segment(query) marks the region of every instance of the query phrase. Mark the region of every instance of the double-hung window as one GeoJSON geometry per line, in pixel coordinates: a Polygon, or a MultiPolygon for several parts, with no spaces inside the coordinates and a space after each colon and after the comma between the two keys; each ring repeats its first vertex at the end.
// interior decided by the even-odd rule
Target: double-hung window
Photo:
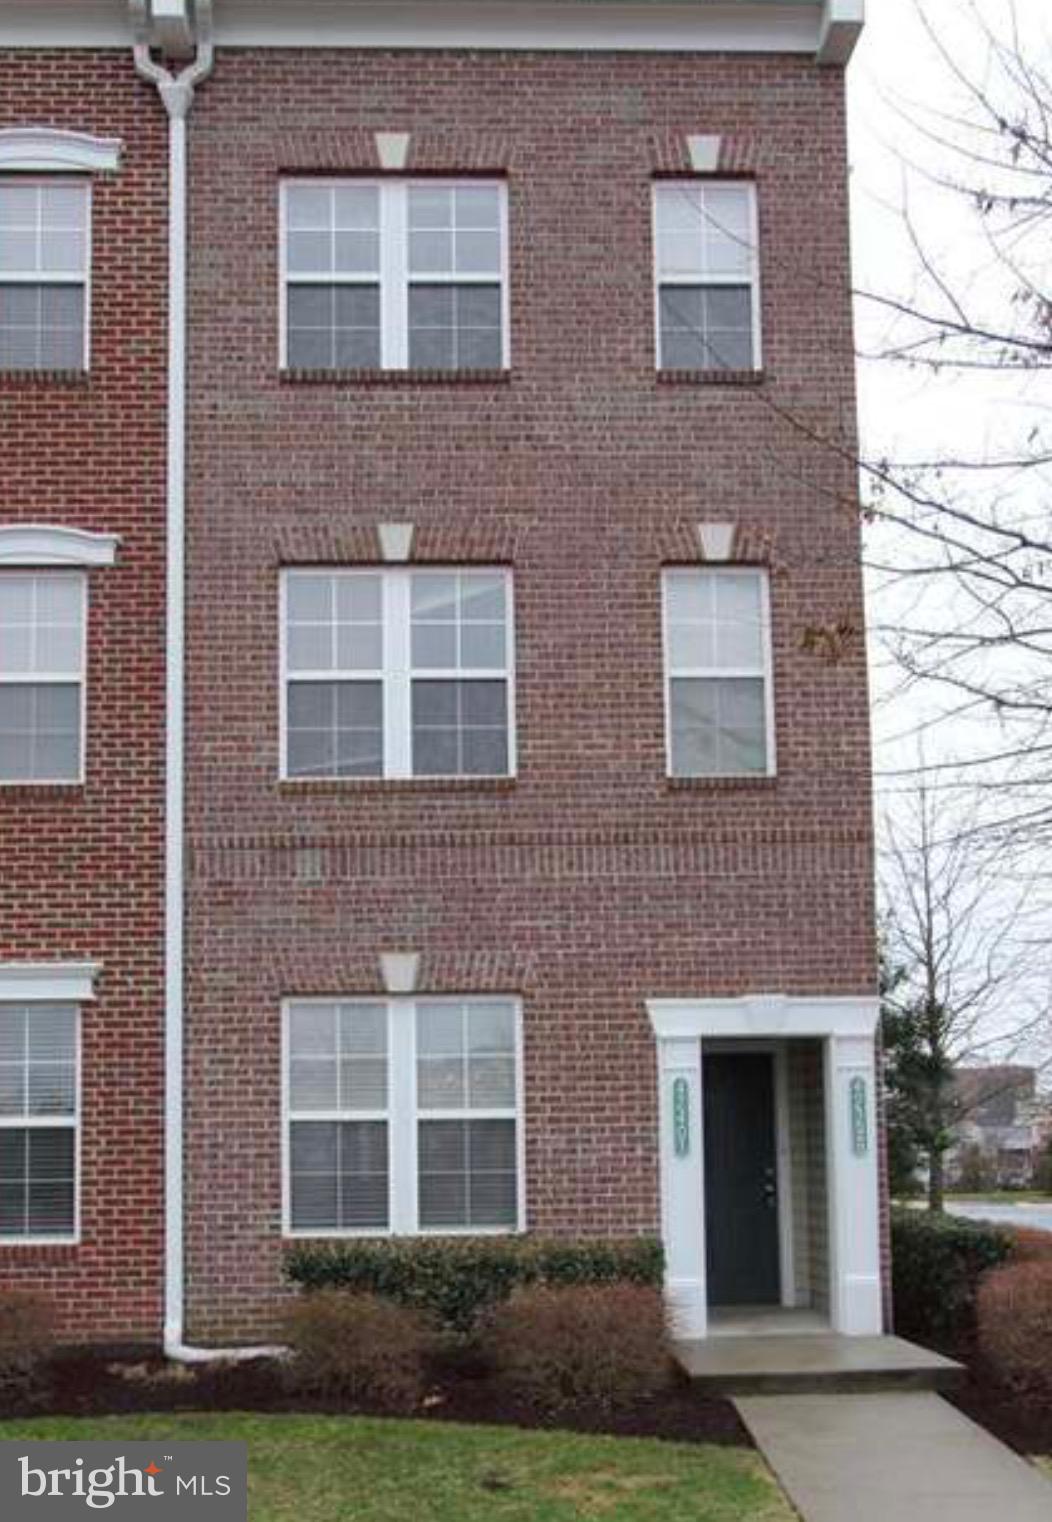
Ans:
{"type": "Polygon", "coordinates": [[[664,573],[664,600],[668,760],[670,775],[683,777],[772,775],[775,769],[768,583],[764,571],[731,568],[715,570],[674,569],[664,573]]]}
{"type": "Polygon", "coordinates": [[[289,180],[282,185],[282,367],[294,370],[397,370],[490,371],[508,367],[506,191],[501,182],[385,181],[353,180],[289,180]]]}
{"type": "Polygon", "coordinates": [[[662,181],[654,186],[654,219],[658,369],[694,371],[750,371],[760,368],[758,240],[755,188],[747,182],[662,181]]]}
{"type": "Polygon", "coordinates": [[[39,181],[22,175],[0,175],[0,370],[31,371],[86,370],[88,366],[88,304],[90,225],[90,183],[84,180],[53,178],[39,181]]]}
{"type": "Polygon", "coordinates": [[[503,570],[289,570],[283,578],[282,615],[283,775],[291,779],[509,776],[513,771],[513,623],[510,573],[503,570]]]}
{"type": "Polygon", "coordinates": [[[285,1009],[285,1227],[300,1235],[492,1232],[519,1230],[522,1220],[520,1016],[515,1000],[501,998],[391,999],[387,1000],[294,1000],[285,1009]]]}
{"type": "Polygon", "coordinates": [[[83,769],[83,719],[85,676],[85,628],[86,578],[82,572],[41,572],[0,570],[0,783],[57,783],[81,781],[83,769]]]}
{"type": "Polygon", "coordinates": [[[74,1003],[0,1003],[0,1240],[70,1240],[77,1235],[77,1152],[79,1104],[79,1009],[74,1003]]]}

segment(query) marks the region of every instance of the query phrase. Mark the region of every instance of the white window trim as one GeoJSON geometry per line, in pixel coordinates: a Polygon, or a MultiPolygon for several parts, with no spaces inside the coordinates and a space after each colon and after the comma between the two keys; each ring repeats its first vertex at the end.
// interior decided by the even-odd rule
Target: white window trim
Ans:
{"type": "Polygon", "coordinates": [[[521,999],[497,993],[441,996],[339,995],[283,999],[281,1021],[281,1137],[282,1235],[291,1240],[362,1239],[384,1240],[397,1237],[495,1237],[519,1235],[527,1231],[523,1019],[521,999]],[[294,1229],[291,1216],[290,1010],[295,1006],[330,1006],[336,1003],[381,1003],[386,1007],[388,1026],[388,1104],[386,1110],[371,1112],[313,1112],[295,1118],[316,1120],[381,1119],[388,1125],[389,1219],[388,1229],[368,1228],[294,1229]],[[515,1095],[517,1220],[515,1226],[419,1228],[418,1223],[418,1124],[421,1119],[513,1119],[510,1107],[497,1110],[419,1110],[417,1102],[416,1057],[416,1003],[500,1002],[512,1005],[515,1025],[515,1095]],[[396,1064],[402,1065],[401,1081],[395,1076],[396,1064]]]}
{"type": "MultiPolygon", "coordinates": [[[[91,181],[78,176],[68,177],[68,183],[84,189],[86,199],[85,224],[84,265],[79,273],[44,271],[0,271],[0,284],[25,285],[64,285],[82,287],[84,292],[83,337],[83,373],[89,374],[91,365],[91,341],[93,282],[93,189],[91,181]]],[[[52,185],[63,182],[61,176],[35,174],[23,183],[34,185],[52,185]]],[[[27,369],[13,372],[22,375],[40,374],[40,370],[27,369]]],[[[5,166],[0,165],[0,174],[5,166]]]]}
{"type": "MultiPolygon", "coordinates": [[[[741,274],[711,274],[702,279],[695,275],[679,274],[664,277],[660,271],[657,207],[659,190],[680,187],[737,186],[746,190],[749,204],[750,268],[748,278],[751,294],[751,311],[753,346],[751,370],[759,372],[763,367],[763,346],[758,197],[755,181],[742,178],[696,176],[692,178],[654,180],[652,184],[651,209],[654,328],[655,356],[658,373],[663,370],[660,295],[663,285],[682,285],[691,287],[740,286],[747,282],[741,274]]],[[[716,374],[720,373],[717,366],[706,366],[716,374]]]]}
{"type": "MultiPolygon", "coordinates": [[[[457,177],[420,179],[386,176],[382,178],[341,177],[307,178],[294,176],[282,179],[279,192],[279,360],[281,371],[288,368],[287,295],[290,284],[355,285],[379,284],[381,361],[379,370],[411,373],[408,363],[408,291],[413,280],[408,267],[408,191],[413,188],[454,188],[465,185],[491,186],[498,190],[500,208],[501,265],[499,274],[453,274],[416,277],[422,282],[438,284],[490,284],[498,277],[501,288],[501,370],[510,369],[510,307],[508,194],[506,180],[491,178],[457,177]],[[377,188],[380,196],[379,236],[380,252],[378,276],[349,273],[338,275],[290,277],[287,265],[287,190],[301,185],[330,189],[351,185],[377,188]]],[[[450,377],[473,372],[449,370],[450,377]]]]}
{"type": "Polygon", "coordinates": [[[766,568],[732,564],[719,567],[705,565],[664,567],[661,577],[662,644],[666,771],[668,779],[705,781],[720,779],[747,780],[753,777],[776,777],[777,769],[773,652],[770,598],[770,578],[766,568]],[[766,769],[762,772],[730,772],[691,774],[676,773],[673,769],[672,744],[671,684],[674,678],[711,680],[762,677],[764,684],[765,743],[766,769]],[[672,669],[670,644],[667,589],[670,576],[718,575],[754,574],[760,582],[763,668],[692,668],[672,669]]]}
{"type": "MultiPolygon", "coordinates": [[[[6,788],[39,788],[76,787],[85,785],[87,772],[88,708],[88,634],[90,611],[90,595],[87,574],[74,568],[59,574],[65,574],[79,581],[81,593],[81,640],[79,677],[74,677],[69,673],[44,673],[36,672],[14,675],[0,675],[0,687],[32,685],[69,685],[75,680],[79,688],[79,711],[80,727],[79,768],[76,776],[57,778],[30,778],[0,779],[0,791],[6,788]]],[[[34,568],[28,567],[12,571],[4,570],[4,574],[34,576],[34,568]]],[[[45,567],[40,574],[51,574],[45,567]]]]}
{"type": "Polygon", "coordinates": [[[17,962],[0,962],[0,1002],[9,1003],[43,1002],[80,1004],[95,1000],[94,983],[102,969],[100,961],[45,963],[17,962]]]}
{"type": "Polygon", "coordinates": [[[98,533],[55,525],[31,524],[0,525],[0,569],[46,567],[107,567],[114,565],[120,540],[116,534],[98,533]]]}
{"type": "Polygon", "coordinates": [[[9,171],[34,173],[111,172],[119,169],[123,146],[122,139],[94,136],[86,133],[43,127],[20,127],[0,130],[0,173],[9,171]]]}
{"type": "Polygon", "coordinates": [[[492,780],[513,780],[517,775],[516,651],[515,632],[514,575],[510,569],[502,566],[426,564],[412,568],[308,566],[287,567],[281,571],[279,600],[280,780],[295,783],[323,782],[351,786],[397,780],[469,783],[492,780]],[[382,584],[382,629],[385,663],[379,670],[342,673],[331,671],[289,671],[287,657],[287,589],[290,578],[299,575],[380,576],[382,584]],[[369,777],[292,776],[288,768],[288,686],[291,681],[380,681],[383,694],[383,773],[369,777]],[[412,683],[415,678],[430,680],[504,680],[506,687],[508,770],[501,773],[436,775],[412,771],[412,683]],[[414,575],[460,573],[502,576],[505,588],[506,628],[506,660],[503,668],[422,668],[418,671],[411,663],[411,581],[414,575]]]}
{"type": "Polygon", "coordinates": [[[71,1126],[75,1128],[74,1169],[74,1229],[72,1233],[30,1236],[0,1234],[0,1243],[5,1249],[79,1245],[82,1234],[81,1206],[82,1172],[83,1004],[95,1000],[94,983],[102,967],[100,962],[39,963],[0,962],[0,1003],[28,1004],[37,1003],[63,1003],[76,1005],[76,1060],[75,1107],[72,1116],[54,1117],[5,1117],[0,1120],[0,1129],[24,1129],[31,1126],[53,1129],[71,1126]]]}

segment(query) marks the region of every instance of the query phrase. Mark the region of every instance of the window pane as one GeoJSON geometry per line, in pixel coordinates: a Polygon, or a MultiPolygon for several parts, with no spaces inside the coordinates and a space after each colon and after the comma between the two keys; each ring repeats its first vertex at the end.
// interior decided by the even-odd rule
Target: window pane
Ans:
{"type": "Polygon", "coordinates": [[[293,682],[288,686],[288,774],[293,777],[326,776],[378,776],[382,774],[383,741],[382,724],[382,686],[380,682],[293,682]]]}
{"type": "Polygon", "coordinates": [[[295,1230],[387,1229],[388,1223],[388,1174],[387,1125],[384,1121],[295,1122],[290,1125],[290,1171],[291,1223],[295,1230]]]}
{"type": "Polygon", "coordinates": [[[80,773],[80,687],[73,684],[20,684],[16,686],[0,685],[0,781],[77,781],[80,773]]]}
{"type": "Polygon", "coordinates": [[[7,1236],[69,1236],[75,1230],[75,1131],[70,1127],[57,1128],[33,1128],[0,1131],[0,1234],[7,1236]]]}
{"type": "Polygon", "coordinates": [[[377,368],[380,363],[380,292],[378,284],[306,286],[291,284],[287,292],[287,361],[290,368],[319,369],[346,368],[377,368]]]}
{"type": "Polygon", "coordinates": [[[764,683],[762,679],[675,679],[671,682],[672,768],[674,776],[763,774],[767,770],[764,683]]]}
{"type": "Polygon", "coordinates": [[[0,368],[24,370],[53,369],[82,369],[84,365],[84,291],[81,285],[59,286],[38,285],[17,287],[0,285],[0,368]]]}
{"type": "Polygon", "coordinates": [[[750,194],[745,186],[707,186],[704,201],[705,221],[706,266],[709,272],[715,274],[740,274],[748,276],[752,261],[752,233],[750,223],[750,194]]]}
{"type": "Polygon", "coordinates": [[[287,223],[290,229],[323,229],[328,227],[331,217],[331,189],[325,186],[303,185],[288,185],[286,189],[286,209],[287,223]]]}
{"type": "Polygon", "coordinates": [[[717,287],[663,286],[659,294],[661,366],[667,369],[750,369],[754,364],[751,290],[747,287],[717,287]]]}
{"type": "Polygon", "coordinates": [[[506,685],[503,681],[439,682],[416,680],[412,683],[413,769],[415,775],[506,775],[508,768],[506,685]]]}
{"type": "Polygon", "coordinates": [[[409,364],[414,368],[494,369],[502,366],[502,329],[500,286],[428,285],[413,283],[409,292],[409,364]]]}
{"type": "Polygon", "coordinates": [[[420,1226],[424,1228],[513,1227],[517,1224],[517,1175],[514,1120],[448,1121],[420,1121],[418,1136],[420,1226]]]}

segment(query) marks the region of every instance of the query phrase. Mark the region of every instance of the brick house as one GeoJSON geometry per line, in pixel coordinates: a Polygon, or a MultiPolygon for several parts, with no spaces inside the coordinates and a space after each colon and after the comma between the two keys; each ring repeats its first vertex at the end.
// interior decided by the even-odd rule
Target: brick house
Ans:
{"type": "Polygon", "coordinates": [[[867,700],[856,500],[843,68],[861,24],[861,0],[790,3],[327,4],[263,0],[36,3],[0,12],[0,397],[6,474],[0,530],[0,1280],[53,1290],[75,1336],[240,1344],[272,1335],[284,1251],[293,1239],[427,1233],[662,1234],[677,1325],[697,1337],[758,1306],[853,1334],[880,1331],[885,1277],[874,1052],[876,1016],[867,700]]]}

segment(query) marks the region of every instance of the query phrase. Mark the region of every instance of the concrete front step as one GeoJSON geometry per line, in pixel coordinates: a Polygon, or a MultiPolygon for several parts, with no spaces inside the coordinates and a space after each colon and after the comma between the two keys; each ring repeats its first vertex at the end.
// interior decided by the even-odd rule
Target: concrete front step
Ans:
{"type": "Polygon", "coordinates": [[[852,1337],[831,1333],[810,1333],[802,1335],[716,1335],[703,1340],[677,1342],[673,1349],[678,1362],[694,1383],[707,1393],[733,1395],[937,1390],[951,1388],[965,1372],[959,1363],[893,1336],[852,1337]]]}

